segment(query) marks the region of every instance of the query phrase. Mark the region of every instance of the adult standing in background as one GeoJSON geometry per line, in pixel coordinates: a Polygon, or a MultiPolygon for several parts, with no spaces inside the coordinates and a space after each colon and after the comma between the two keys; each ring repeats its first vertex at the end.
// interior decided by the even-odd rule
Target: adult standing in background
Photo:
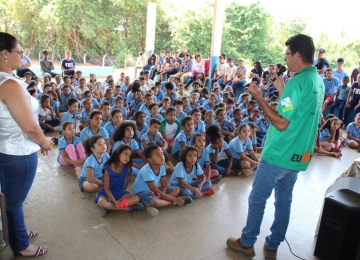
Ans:
{"type": "Polygon", "coordinates": [[[341,82],[343,77],[346,76],[348,76],[347,72],[345,71],[343,67],[344,61],[344,59],[343,58],[339,58],[337,61],[337,68],[332,70],[333,73],[333,77],[337,78],[339,81],[340,82],[341,82]]]}
{"type": "Polygon", "coordinates": [[[73,76],[74,76],[75,73],[76,63],[74,59],[71,58],[72,54],[70,50],[67,50],[65,53],[65,60],[64,58],[61,62],[61,70],[62,70],[64,75],[73,76]]]}
{"type": "Polygon", "coordinates": [[[22,54],[21,57],[21,67],[17,69],[16,68],[16,73],[18,77],[25,77],[25,73],[28,72],[29,72],[33,75],[31,76],[36,76],[36,74],[28,68],[32,66],[31,61],[29,57],[22,54]]]}
{"type": "Polygon", "coordinates": [[[356,80],[357,82],[357,77],[360,71],[360,59],[359,62],[358,68],[354,68],[354,70],[352,72],[350,82],[351,80],[351,84],[353,84],[356,80]]]}
{"type": "Polygon", "coordinates": [[[183,47],[183,51],[179,54],[179,58],[183,60],[185,59],[186,52],[187,54],[188,52],[188,48],[189,47],[185,46],[183,47]]]}
{"type": "Polygon", "coordinates": [[[0,32],[0,144],[0,176],[1,190],[4,194],[6,201],[9,235],[9,244],[15,256],[38,256],[47,252],[47,247],[42,247],[29,244],[29,239],[38,234],[37,231],[28,231],[25,226],[23,208],[23,204],[32,185],[35,175],[38,161],[37,152],[40,148],[43,155],[45,155],[54,147],[51,138],[45,137],[38,123],[38,117],[39,103],[26,89],[27,85],[21,81],[12,76],[12,71],[21,67],[22,50],[16,38],[9,34],[0,32]]]}
{"type": "Polygon", "coordinates": [[[43,72],[43,76],[47,74],[48,74],[53,78],[60,74],[51,71],[54,70],[54,66],[52,61],[48,59],[48,51],[44,50],[46,51],[43,51],[43,58],[40,62],[41,71],[43,72]]]}
{"type": "Polygon", "coordinates": [[[313,65],[313,61],[315,49],[312,38],[303,34],[299,34],[288,39],[285,43],[286,47],[285,60],[289,70],[296,72],[293,78],[287,84],[285,89],[283,76],[275,74],[274,84],[280,95],[280,101],[277,111],[273,110],[262,97],[261,92],[254,81],[250,83],[249,92],[257,102],[264,113],[271,123],[253,184],[252,190],[249,197],[249,204],[247,221],[240,238],[228,238],[227,246],[236,251],[249,256],[255,256],[254,245],[259,234],[267,199],[271,196],[273,189],[275,189],[275,218],[271,228],[271,235],[267,236],[264,245],[265,258],[276,259],[277,248],[284,239],[289,222],[293,188],[299,172],[307,169],[313,152],[324,93],[324,83],[318,75],[317,70],[313,65]]]}
{"type": "Polygon", "coordinates": [[[244,61],[240,59],[238,62],[238,66],[234,74],[233,79],[232,86],[234,94],[236,94],[236,89],[238,88],[242,90],[246,83],[246,79],[247,69],[244,65],[244,61]]]}
{"type": "Polygon", "coordinates": [[[324,58],[325,50],[322,48],[321,48],[318,50],[317,59],[314,59],[314,65],[317,69],[317,71],[321,78],[322,78],[326,75],[324,75],[327,68],[330,68],[329,62],[324,58]]]}
{"type": "Polygon", "coordinates": [[[141,51],[140,53],[139,51],[139,56],[137,58],[135,72],[135,77],[139,76],[138,75],[137,73],[138,69],[140,69],[144,67],[146,63],[146,59],[141,51]]]}

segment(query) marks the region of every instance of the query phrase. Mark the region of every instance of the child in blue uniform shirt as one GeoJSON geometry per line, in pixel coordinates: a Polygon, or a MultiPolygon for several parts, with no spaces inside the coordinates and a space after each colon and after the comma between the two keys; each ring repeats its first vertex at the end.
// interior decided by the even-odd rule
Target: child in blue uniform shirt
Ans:
{"type": "Polygon", "coordinates": [[[184,146],[186,145],[190,145],[192,140],[192,136],[193,128],[194,124],[193,123],[192,117],[188,116],[181,121],[181,125],[182,129],[178,135],[176,136],[173,144],[172,153],[175,159],[179,159],[180,153],[184,146]]]}
{"type": "Polygon", "coordinates": [[[170,107],[171,103],[171,99],[168,97],[164,97],[164,98],[161,102],[162,106],[160,107],[158,111],[159,113],[163,118],[163,119],[166,118],[167,109],[170,107]]]}
{"type": "Polygon", "coordinates": [[[83,101],[84,107],[80,114],[80,121],[81,123],[79,127],[81,131],[82,130],[88,125],[89,121],[89,116],[92,110],[92,101],[91,99],[87,99],[83,101]]]}
{"type": "Polygon", "coordinates": [[[133,193],[139,196],[142,204],[147,207],[147,212],[152,216],[157,216],[160,212],[156,209],[171,206],[175,203],[179,206],[193,202],[192,199],[187,197],[178,197],[180,190],[179,188],[171,186],[167,186],[167,181],[165,168],[164,166],[165,160],[162,149],[157,146],[149,146],[144,152],[148,163],[140,170],[133,186],[133,193]]]}
{"type": "Polygon", "coordinates": [[[188,196],[194,199],[209,195],[213,195],[215,192],[211,187],[212,185],[210,181],[206,179],[200,166],[197,161],[198,153],[197,149],[194,146],[188,145],[182,149],[180,157],[180,162],[176,166],[172,175],[170,179],[170,183],[172,186],[176,186],[180,188],[180,196],[188,196]],[[193,181],[195,175],[199,180],[193,181]]]}
{"type": "Polygon", "coordinates": [[[172,101],[177,99],[178,97],[178,96],[174,90],[173,89],[173,84],[171,82],[167,82],[169,83],[166,83],[164,87],[165,87],[166,92],[165,96],[170,98],[171,100],[172,101]]]}
{"type": "Polygon", "coordinates": [[[83,142],[88,138],[94,135],[101,135],[104,139],[106,143],[107,147],[107,148],[106,152],[109,153],[110,151],[110,146],[109,137],[107,131],[101,126],[102,120],[102,114],[99,110],[95,110],[90,113],[89,118],[89,125],[82,130],[80,134],[80,138],[83,142]]]}
{"type": "Polygon", "coordinates": [[[145,100],[143,104],[139,109],[139,111],[142,111],[145,115],[145,117],[149,115],[150,115],[150,111],[149,106],[152,102],[153,104],[153,96],[150,94],[146,94],[144,100],[145,100]]]}
{"type": "Polygon", "coordinates": [[[230,141],[235,135],[235,126],[231,124],[229,120],[226,119],[226,112],[224,108],[217,108],[215,112],[217,118],[214,122],[214,124],[219,126],[221,130],[221,132],[225,137],[225,141],[230,141]]]}
{"type": "Polygon", "coordinates": [[[201,122],[201,113],[199,109],[196,108],[191,110],[190,115],[192,117],[194,126],[194,132],[203,133],[205,133],[205,124],[202,120],[201,122]]]}
{"type": "Polygon", "coordinates": [[[107,102],[105,102],[101,104],[102,121],[102,122],[101,126],[104,127],[107,123],[111,121],[111,116],[110,118],[111,113],[111,109],[110,109],[111,107],[109,103],[107,102]]]}
{"type": "Polygon", "coordinates": [[[68,110],[64,115],[62,119],[61,124],[62,124],[65,122],[72,122],[74,125],[76,130],[76,121],[78,114],[78,102],[76,98],[71,98],[70,100],[69,98],[68,105],[67,103],[69,109],[68,110]]]}
{"type": "Polygon", "coordinates": [[[104,138],[100,135],[94,135],[84,141],[84,146],[87,157],[88,156],[83,166],[80,177],[79,182],[79,186],[81,191],[94,192],[99,192],[103,186],[102,180],[103,176],[102,171],[105,164],[110,157],[107,152],[107,146],[104,138]]]}
{"type": "Polygon", "coordinates": [[[242,110],[239,108],[235,108],[233,111],[233,117],[230,121],[230,123],[234,125],[236,127],[237,127],[241,124],[242,116],[242,110]]]}
{"type": "Polygon", "coordinates": [[[180,121],[181,122],[183,118],[187,116],[185,112],[183,110],[183,101],[181,100],[175,100],[173,103],[176,113],[176,119],[180,121]]]}
{"type": "Polygon", "coordinates": [[[234,159],[240,160],[240,165],[236,166],[241,168],[241,172],[248,176],[253,175],[253,171],[250,169],[257,167],[258,163],[257,157],[255,155],[253,151],[252,143],[249,137],[250,135],[250,128],[245,124],[241,124],[236,130],[238,135],[230,141],[229,146],[232,155],[234,159]],[[246,150],[250,154],[251,158],[245,155],[246,150]]]}
{"type": "Polygon", "coordinates": [[[134,159],[133,162],[132,170],[131,174],[135,176],[136,176],[145,163],[146,159],[143,153],[139,148],[139,143],[133,137],[138,135],[137,130],[135,123],[132,121],[124,121],[116,128],[113,137],[115,143],[111,151],[115,151],[121,144],[129,145],[128,146],[132,148],[133,154],[137,155],[140,159],[134,159]]]}
{"type": "Polygon", "coordinates": [[[69,108],[68,105],[68,101],[72,98],[76,99],[76,96],[74,92],[71,92],[70,87],[69,85],[65,85],[63,89],[63,90],[60,95],[60,99],[61,105],[59,107],[60,112],[67,112],[69,108]]]}
{"type": "Polygon", "coordinates": [[[114,92],[113,89],[109,88],[107,88],[105,94],[105,96],[101,101],[102,104],[106,102],[110,104],[110,107],[115,105],[115,97],[113,97],[114,92]]]}
{"type": "MultiPolygon", "coordinates": [[[[108,134],[109,136],[110,144],[112,147],[115,143],[113,139],[113,134],[116,128],[123,120],[123,118],[121,110],[117,109],[115,109],[111,111],[111,121],[107,123],[106,124],[104,127],[108,134]]],[[[112,150],[111,148],[110,150],[112,150]]]]}
{"type": "Polygon", "coordinates": [[[129,108],[130,110],[130,115],[133,116],[134,116],[134,114],[140,110],[140,108],[144,103],[143,99],[143,95],[141,91],[139,90],[137,90],[134,94],[135,98],[131,103],[129,108]]]}
{"type": "Polygon", "coordinates": [[[158,114],[158,110],[159,110],[158,104],[154,103],[150,104],[149,107],[150,113],[147,117],[146,115],[145,123],[148,125],[149,124],[151,119],[155,118],[159,120],[160,122],[163,118],[162,116],[158,114]]]}
{"type": "Polygon", "coordinates": [[[111,111],[115,109],[119,109],[122,113],[122,116],[123,120],[127,120],[128,112],[128,111],[124,106],[124,100],[122,96],[117,96],[115,102],[115,104],[112,108],[111,106],[111,111]]]}
{"type": "Polygon", "coordinates": [[[138,134],[134,136],[134,138],[138,143],[139,147],[141,143],[141,138],[143,134],[147,132],[149,128],[148,129],[148,125],[145,122],[145,116],[144,112],[140,111],[139,111],[135,113],[134,118],[136,124],[137,132],[138,134]]]}

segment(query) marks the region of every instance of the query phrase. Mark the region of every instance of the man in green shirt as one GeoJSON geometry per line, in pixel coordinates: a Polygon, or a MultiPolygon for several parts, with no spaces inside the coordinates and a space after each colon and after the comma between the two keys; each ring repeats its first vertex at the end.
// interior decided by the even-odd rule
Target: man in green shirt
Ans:
{"type": "Polygon", "coordinates": [[[284,240],[289,221],[293,187],[297,179],[298,173],[307,169],[313,152],[317,129],[325,90],[323,82],[319,76],[316,69],[313,65],[313,61],[315,49],[312,39],[308,36],[300,34],[287,39],[286,44],[285,60],[289,71],[296,72],[294,76],[290,79],[285,87],[282,76],[274,75],[274,86],[278,89],[280,96],[279,105],[277,111],[273,110],[264,100],[255,82],[250,83],[249,91],[271,123],[253,185],[249,198],[249,205],[247,221],[240,238],[231,238],[227,239],[227,245],[234,250],[249,256],[255,256],[254,245],[260,232],[260,228],[266,203],[272,192],[275,188],[275,218],[271,230],[271,235],[267,236],[264,246],[264,251],[267,258],[276,259],[277,249],[280,243],[284,240]]]}

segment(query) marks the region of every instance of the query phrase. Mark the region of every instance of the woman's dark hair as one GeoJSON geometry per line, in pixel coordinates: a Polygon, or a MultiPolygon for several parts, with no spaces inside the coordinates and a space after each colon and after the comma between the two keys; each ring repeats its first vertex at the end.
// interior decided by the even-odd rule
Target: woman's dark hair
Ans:
{"type": "Polygon", "coordinates": [[[113,135],[114,142],[123,140],[125,133],[126,128],[128,127],[132,127],[134,132],[134,136],[136,136],[138,135],[137,128],[134,122],[132,121],[126,120],[128,121],[121,122],[117,127],[115,130],[114,134],[113,135]]]}
{"type": "Polygon", "coordinates": [[[94,119],[92,118],[96,115],[101,115],[102,117],[102,112],[98,110],[94,110],[90,112],[89,119],[94,119]]]}
{"type": "Polygon", "coordinates": [[[132,169],[133,161],[133,157],[134,155],[131,148],[127,145],[120,145],[112,154],[106,163],[107,166],[111,166],[113,163],[116,169],[119,166],[120,162],[120,156],[122,152],[128,149],[130,152],[131,153],[130,160],[127,164],[128,168],[128,170],[127,174],[130,174],[132,169]]]}
{"type": "Polygon", "coordinates": [[[40,99],[40,103],[44,102],[46,99],[50,99],[51,102],[51,99],[49,95],[45,94],[43,94],[40,99]]]}
{"type": "Polygon", "coordinates": [[[290,49],[291,53],[291,55],[293,55],[297,52],[299,52],[300,57],[303,62],[306,63],[312,64],[314,59],[315,47],[312,38],[306,35],[302,34],[298,34],[296,35],[291,37],[285,42],[285,46],[286,46],[290,49]]]}
{"type": "MultiPolygon", "coordinates": [[[[333,117],[328,119],[327,120],[323,126],[321,127],[319,131],[321,132],[322,131],[325,129],[327,129],[331,130],[331,125],[333,121],[340,121],[340,126],[342,122],[339,118],[335,117],[333,117]]],[[[336,130],[335,136],[335,140],[336,142],[339,138],[340,132],[340,127],[336,130]]]]}
{"type": "Polygon", "coordinates": [[[259,75],[262,75],[263,71],[263,69],[260,61],[255,61],[254,64],[256,64],[259,72],[259,75]]]}
{"type": "Polygon", "coordinates": [[[12,52],[12,50],[16,47],[17,39],[13,36],[10,34],[4,32],[0,32],[0,52],[4,51],[2,50],[8,50],[6,51],[12,52]]]}
{"type": "Polygon", "coordinates": [[[181,126],[184,127],[187,121],[192,121],[192,117],[191,116],[188,116],[184,117],[181,121],[181,126]]]}
{"type": "Polygon", "coordinates": [[[31,80],[27,88],[29,88],[33,87],[37,85],[37,82],[35,80],[31,80]]]}
{"type": "Polygon", "coordinates": [[[62,125],[62,130],[65,130],[67,126],[71,124],[74,125],[73,123],[69,121],[65,121],[62,125]]]}
{"type": "Polygon", "coordinates": [[[204,133],[196,132],[194,133],[193,133],[191,141],[192,146],[193,145],[196,143],[196,138],[199,136],[203,136],[205,139],[205,134],[204,133]]]}
{"type": "MultiPolygon", "coordinates": [[[[197,148],[196,148],[192,145],[188,145],[184,146],[180,153],[180,157],[179,155],[180,160],[184,165],[185,168],[186,160],[186,155],[188,151],[196,151],[196,152],[198,156],[198,152],[197,148]]],[[[195,172],[197,172],[197,161],[195,164],[196,170],[195,172]]]]}
{"type": "Polygon", "coordinates": [[[217,139],[223,138],[223,136],[220,131],[220,127],[217,125],[209,125],[211,126],[207,127],[206,131],[207,137],[208,135],[210,137],[210,141],[211,143],[215,143],[217,139]]]}
{"type": "Polygon", "coordinates": [[[94,135],[84,140],[83,144],[86,155],[88,158],[93,152],[92,153],[91,148],[93,148],[95,144],[100,138],[105,140],[105,138],[101,135],[94,135]]]}
{"type": "Polygon", "coordinates": [[[277,63],[275,66],[279,69],[281,68],[282,64],[281,63],[277,63]]]}

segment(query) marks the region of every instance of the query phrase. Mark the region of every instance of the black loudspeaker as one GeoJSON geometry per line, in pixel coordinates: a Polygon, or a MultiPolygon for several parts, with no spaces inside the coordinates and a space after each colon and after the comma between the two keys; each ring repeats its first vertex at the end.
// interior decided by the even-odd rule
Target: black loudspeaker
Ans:
{"type": "Polygon", "coordinates": [[[331,193],[326,196],[316,245],[314,253],[315,256],[323,260],[360,260],[360,194],[345,189],[343,190],[338,190],[331,193]]]}

